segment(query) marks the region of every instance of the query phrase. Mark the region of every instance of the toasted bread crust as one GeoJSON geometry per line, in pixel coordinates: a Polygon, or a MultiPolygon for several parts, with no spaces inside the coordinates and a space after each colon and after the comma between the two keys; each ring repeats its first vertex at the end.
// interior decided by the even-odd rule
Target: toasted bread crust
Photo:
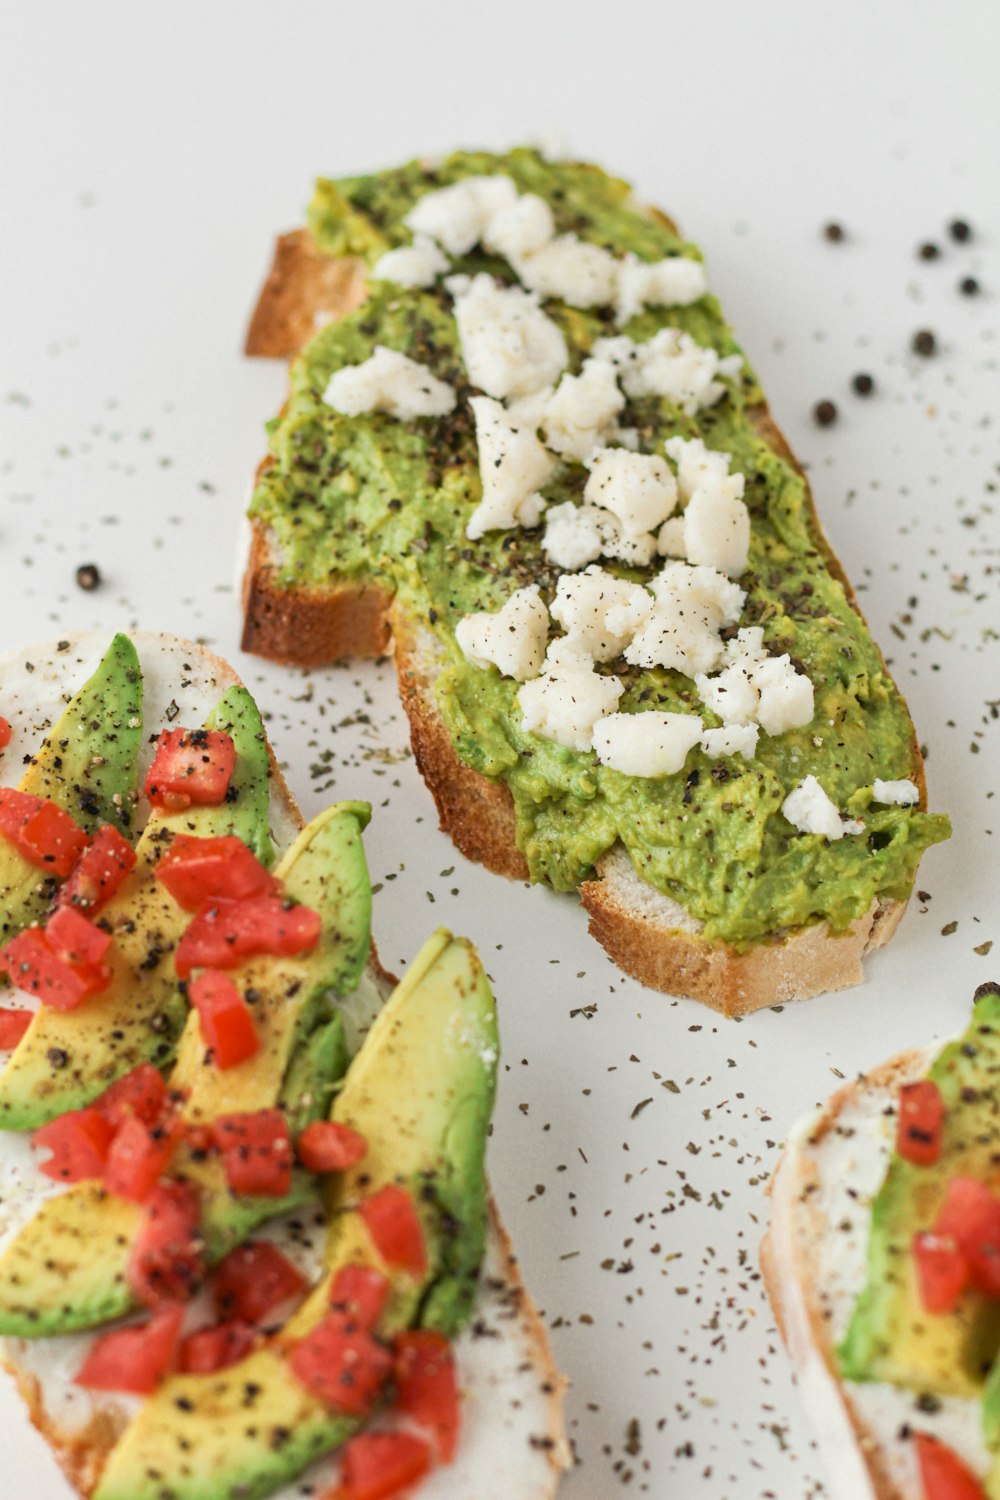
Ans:
{"type": "MultiPolygon", "coordinates": [[[[510,878],[527,879],[528,867],[517,845],[514,803],[508,788],[461,763],[437,708],[433,687],[433,636],[392,601],[381,586],[338,583],[300,589],[279,587],[274,547],[264,528],[256,522],[245,582],[246,620],[243,648],[280,661],[312,666],[350,656],[382,654],[394,635],[400,694],[409,719],[415,759],[436,803],[441,825],[463,854],[510,878]],[[353,649],[358,621],[368,610],[367,641],[379,643],[377,649],[353,649]],[[377,588],[379,600],[364,595],[377,588]]],[[[730,1017],[768,1006],[862,983],[862,958],[892,937],[906,904],[878,900],[842,935],[834,935],[824,922],[776,935],[740,953],[724,944],[705,942],[694,922],[665,897],[656,905],[647,898],[652,889],[633,874],[633,882],[608,879],[621,851],[613,851],[578,893],[590,917],[590,930],[622,969],[650,987],[699,1000],[730,1017]]],[[[283,236],[279,241],[272,273],[262,290],[254,322],[266,328],[283,316],[298,292],[298,325],[312,330],[318,319],[342,316],[359,304],[356,281],[323,285],[309,272],[297,277],[283,236]]],[[[753,412],[756,430],[767,445],[806,478],[767,408],[753,412]]],[[[806,481],[810,521],[829,566],[860,616],[857,597],[823,531],[806,481]]],[[[913,744],[921,806],[925,805],[924,767],[915,736],[913,744]]]]}
{"type": "Polygon", "coordinates": [[[290,358],[307,342],[323,321],[344,314],[365,299],[366,291],[364,263],[351,258],[335,259],[321,252],[307,230],[301,229],[279,237],[264,287],[251,319],[245,342],[245,353],[256,356],[290,358]]]}

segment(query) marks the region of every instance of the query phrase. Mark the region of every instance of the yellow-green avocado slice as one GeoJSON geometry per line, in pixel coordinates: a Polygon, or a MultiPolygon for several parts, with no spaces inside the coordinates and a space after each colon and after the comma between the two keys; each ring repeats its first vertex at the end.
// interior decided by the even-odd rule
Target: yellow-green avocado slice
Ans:
{"type": "MultiPolygon", "coordinates": [[[[301,832],[275,871],[289,897],[318,911],[323,921],[320,942],[312,952],[295,958],[257,957],[231,973],[242,993],[254,993],[253,1011],[262,1046],[253,1059],[221,1072],[208,1057],[196,1013],[189,1014],[170,1081],[171,1088],[186,1091],[185,1118],[205,1124],[221,1114],[270,1108],[279,1102],[293,1058],[325,1059],[329,1068],[343,1071],[347,1050],[337,1044],[339,1018],[330,1012],[334,995],[352,992],[363,972],[370,946],[370,887],[361,834],[371,814],[367,803],[341,803],[329,807],[301,832]],[[322,1046],[310,1045],[318,1034],[322,1046]]],[[[0,1334],[34,1338],[83,1329],[125,1314],[136,1304],[125,1278],[130,1252],[143,1215],[140,1206],[108,1195],[99,1182],[87,1180],[48,1200],[0,1256],[0,1334]]],[[[296,1170],[291,1191],[282,1198],[236,1196],[228,1190],[218,1157],[200,1161],[182,1146],[171,1164],[171,1175],[196,1182],[202,1193],[202,1223],[207,1260],[213,1264],[263,1222],[302,1204],[316,1193],[314,1178],[296,1170]]],[[[330,1088],[337,1079],[318,1076],[315,1067],[301,1069],[301,1084],[312,1090],[330,1088]]],[[[314,1107],[299,1094],[294,1107],[310,1115],[314,1107]]]]}
{"type": "Polygon", "coordinates": [[[934,1166],[914,1165],[894,1154],[882,1186],[873,1202],[868,1254],[868,1277],[838,1355],[843,1378],[856,1381],[882,1381],[926,1394],[978,1397],[1000,1347],[1000,1302],[969,1290],[951,1314],[929,1314],[924,1310],[917,1286],[912,1251],[913,1233],[931,1227],[953,1175],[966,1175],[990,1184],[997,1182],[1000,1156],[1000,1117],[995,1106],[1000,1090],[1000,987],[984,986],[979,989],[970,1026],[961,1038],[942,1049],[927,1075],[937,1083],[946,1107],[941,1156],[934,1166]]]}
{"type": "Polygon", "coordinates": [[[479,959],[467,943],[441,930],[429,940],[375,1022],[333,1106],[333,1118],[364,1132],[370,1148],[362,1164],[334,1182],[329,1195],[331,1222],[323,1279],[281,1336],[231,1368],[210,1376],[172,1376],[144,1405],[113,1451],[93,1500],[260,1500],[320,1455],[335,1448],[355,1431],[358,1421],[332,1413],[299,1384],[286,1363],[285,1350],[324,1317],[332,1277],[339,1266],[356,1259],[379,1263],[356,1207],[358,1199],[389,1182],[404,1182],[415,1192],[432,1263],[426,1280],[419,1284],[395,1273],[391,1298],[378,1331],[387,1336],[407,1324],[433,1322],[436,1289],[456,1279],[462,1294],[439,1303],[450,1311],[467,1306],[467,1291],[484,1243],[486,1215],[485,1146],[495,1087],[497,1039],[494,1001],[479,959]],[[465,1241],[465,1249],[456,1256],[452,1246],[465,1241]]]}
{"type": "Polygon", "coordinates": [[[237,754],[229,795],[222,804],[169,814],[153,810],[137,846],[137,865],[114,898],[104,907],[99,920],[113,932],[112,975],[109,987],[69,1013],[42,1006],[0,1076],[0,1129],[32,1130],[65,1112],[88,1104],[116,1079],[145,1060],[166,1067],[187,1012],[174,969],[173,952],[189,918],[152,874],[162,851],[176,833],[204,836],[237,834],[268,864],[273,857],[268,830],[269,764],[266,737],[257,707],[244,686],[228,690],[206,721],[206,728],[224,730],[232,736],[237,754]]]}
{"type": "MultiPolygon", "coordinates": [[[[112,824],[133,843],[139,752],[142,736],[142,675],[133,642],[121,634],[115,636],[95,672],[70,700],[29,761],[17,790],[50,800],[70,814],[85,831],[92,834],[104,823],[112,824]]],[[[0,944],[44,915],[59,883],[25,859],[11,843],[0,837],[0,944]]]]}

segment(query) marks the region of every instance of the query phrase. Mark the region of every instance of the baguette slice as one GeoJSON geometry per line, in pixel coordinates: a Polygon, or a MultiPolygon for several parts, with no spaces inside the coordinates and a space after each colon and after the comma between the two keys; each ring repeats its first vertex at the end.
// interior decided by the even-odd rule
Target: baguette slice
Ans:
{"type": "Polygon", "coordinates": [[[837,1500],[925,1500],[910,1432],[915,1429],[932,1434],[955,1450],[974,1473],[984,1477],[991,1465],[980,1431],[981,1407],[977,1400],[939,1396],[923,1404],[915,1394],[884,1383],[844,1383],[839,1376],[835,1350],[845,1334],[856,1298],[865,1284],[871,1207],[889,1162],[895,1134],[895,1105],[900,1085],[922,1077],[941,1048],[903,1053],[837,1092],[821,1110],[801,1122],[791,1133],[770,1185],[771,1217],[759,1256],[768,1295],[797,1377],[800,1391],[824,1464],[830,1494],[837,1500]]]}
{"type": "MultiPolygon", "coordinates": [[[[504,783],[486,778],[459,761],[434,697],[438,640],[421,621],[409,618],[380,583],[335,581],[323,586],[282,587],[278,541],[259,521],[254,521],[244,579],[244,649],[283,663],[312,667],[344,658],[382,656],[394,642],[400,694],[409,719],[415,759],[436,803],[441,825],[463,854],[510,878],[526,880],[528,867],[516,842],[513,798],[504,783]]],[[[617,845],[597,864],[597,877],[578,888],[593,934],[623,971],[660,991],[692,997],[732,1018],[771,1005],[853,986],[864,981],[863,959],[890,939],[905,911],[905,901],[876,899],[845,933],[835,935],[824,921],[774,932],[744,950],[702,937],[703,925],[680,905],[641,879],[623,846],[617,845]]],[[[291,358],[320,326],[355,309],[364,298],[364,268],[357,259],[324,257],[306,230],[282,236],[247,332],[247,354],[291,358]]],[[[799,468],[766,407],[753,414],[757,432],[774,452],[799,468]]],[[[822,531],[807,487],[811,515],[822,555],[860,616],[856,596],[822,531]]],[[[914,732],[913,752],[921,809],[927,806],[923,764],[914,732]]]]}
{"type": "MultiPolygon", "coordinates": [[[[544,1326],[520,1278],[517,1263],[495,1205],[491,1204],[488,1244],[474,1320],[455,1343],[463,1401],[463,1432],[454,1466],[433,1472],[418,1493],[434,1500],[545,1500],[554,1494],[570,1459],[561,1416],[565,1382],[555,1367],[544,1326]]],[[[72,1381],[95,1334],[76,1334],[32,1341],[10,1338],[0,1340],[0,1362],[13,1375],[33,1422],[50,1445],[71,1486],[83,1497],[92,1494],[112,1447],[138,1405],[136,1398],[86,1391],[72,1381]]],[[[53,645],[34,647],[0,657],[0,707],[12,726],[12,741],[0,760],[0,784],[16,784],[23,756],[33,750],[68,698],[96,666],[108,640],[90,632],[53,645]]],[[[133,634],[144,674],[146,741],[140,767],[140,781],[150,761],[156,732],[168,719],[180,724],[200,723],[225,690],[240,681],[230,665],[206,649],[176,636],[133,634]]],[[[36,1169],[27,1138],[0,1131],[0,1248],[23,1226],[55,1185],[36,1169]]],[[[304,821],[271,753],[270,812],[272,837],[279,853],[289,845],[304,821]]],[[[368,970],[348,1005],[355,1028],[365,1029],[396,982],[381,967],[373,946],[368,970]]],[[[285,1247],[296,1244],[295,1225],[278,1221],[255,1233],[285,1247]]],[[[276,1492],[282,1500],[301,1496],[300,1480],[276,1492]]],[[[317,1483],[331,1479],[335,1464],[315,1465],[317,1483]]]]}

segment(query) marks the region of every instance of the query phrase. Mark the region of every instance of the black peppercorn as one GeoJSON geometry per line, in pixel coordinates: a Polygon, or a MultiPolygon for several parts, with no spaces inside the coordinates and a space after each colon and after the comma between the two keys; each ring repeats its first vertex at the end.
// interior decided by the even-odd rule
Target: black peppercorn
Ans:
{"type": "Polygon", "coordinates": [[[934,242],[925,242],[919,246],[918,254],[922,260],[932,260],[937,259],[940,255],[940,249],[934,242]]]}
{"type": "Polygon", "coordinates": [[[936,351],[936,340],[933,332],[925,328],[916,332],[913,336],[911,346],[914,352],[926,357],[932,356],[936,351]]]}
{"type": "Polygon", "coordinates": [[[966,242],[972,238],[972,231],[970,226],[965,220],[957,219],[950,223],[949,230],[952,238],[956,241],[961,243],[966,242]]]}
{"type": "Polygon", "coordinates": [[[76,583],[82,590],[92,591],[98,588],[101,582],[101,576],[97,564],[88,563],[79,566],[76,571],[76,583]]]}
{"type": "Polygon", "coordinates": [[[829,241],[834,243],[841,242],[845,239],[845,231],[842,225],[835,221],[831,221],[826,224],[823,231],[825,238],[829,241]]]}
{"type": "Polygon", "coordinates": [[[813,413],[815,421],[821,426],[829,426],[835,422],[838,414],[835,404],[829,400],[821,400],[814,406],[813,413]]]}
{"type": "Polygon", "coordinates": [[[980,290],[980,285],[976,278],[969,276],[962,279],[959,285],[959,289],[962,294],[968,296],[975,296],[979,294],[980,290]]]}
{"type": "Polygon", "coordinates": [[[852,387],[855,393],[861,396],[867,396],[873,393],[875,385],[873,377],[869,374],[865,373],[857,373],[852,380],[852,387]]]}

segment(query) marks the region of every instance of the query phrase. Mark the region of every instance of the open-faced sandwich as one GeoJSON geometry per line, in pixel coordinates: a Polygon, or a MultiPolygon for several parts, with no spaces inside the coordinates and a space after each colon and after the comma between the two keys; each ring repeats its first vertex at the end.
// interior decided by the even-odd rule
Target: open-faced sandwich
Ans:
{"type": "Polygon", "coordinates": [[[824,1456],[831,1493],[843,1500],[997,1500],[1000,1489],[1000,983],[980,985],[968,1031],[944,1047],[905,1054],[859,1078],[792,1133],[772,1183],[772,1217],[761,1255],[767,1287],[824,1456]]]}
{"type": "Polygon", "coordinates": [[[387,1499],[404,1494],[434,1500],[540,1500],[553,1494],[567,1459],[560,1414],[562,1385],[489,1196],[483,1163],[499,1056],[494,999],[470,944],[439,929],[397,984],[381,970],[370,943],[370,890],[361,836],[370,812],[364,803],[335,803],[303,828],[249,693],[226,665],[201,648],[173,637],[78,637],[3,659],[0,731],[0,966],[0,1355],[78,1493],[104,1500],[387,1499]]]}
{"type": "Polygon", "coordinates": [[[762,392],[710,294],[699,254],[662,214],[638,204],[626,184],[591,166],[552,162],[525,148],[502,155],[471,153],[318,185],[306,229],[284,237],[248,334],[251,354],[293,355],[290,397],[274,422],[251,507],[253,538],[245,590],[245,647],[299,665],[385,652],[391,636],[417,760],[456,845],[501,873],[579,892],[599,941],[626,971],[663,990],[694,996],[729,1014],[859,982],[863,955],[886,940],[900,919],[922,851],[948,834],[947,819],[927,814],[922,761],[908,714],[815,516],[807,483],[769,415],[762,392]]]}

